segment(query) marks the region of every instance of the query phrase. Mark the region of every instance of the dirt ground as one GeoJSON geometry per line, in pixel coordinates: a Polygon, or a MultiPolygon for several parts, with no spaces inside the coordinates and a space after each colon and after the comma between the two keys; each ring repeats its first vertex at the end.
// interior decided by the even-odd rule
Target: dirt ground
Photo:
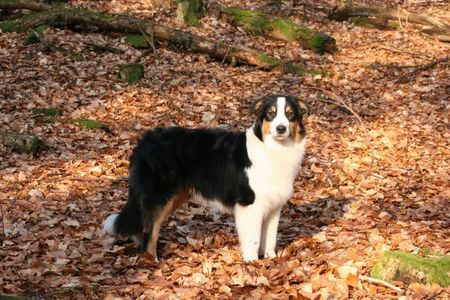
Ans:
{"type": "MultiPolygon", "coordinates": [[[[450,254],[449,174],[450,140],[449,120],[450,70],[448,62],[414,73],[405,84],[396,80],[420,66],[449,55],[450,45],[425,37],[407,23],[402,30],[381,30],[326,20],[324,10],[334,6],[334,1],[317,1],[309,5],[292,6],[294,1],[284,1],[280,12],[335,37],[340,52],[320,56],[293,43],[287,43],[246,34],[212,15],[204,17],[201,28],[181,28],[209,38],[249,47],[290,60],[306,68],[325,71],[328,75],[292,75],[245,66],[233,67],[201,54],[179,51],[170,45],[157,44],[157,54],[144,56],[145,75],[139,84],[129,85],[117,79],[118,65],[131,62],[142,52],[126,45],[122,34],[87,33],[51,28],[45,32],[45,42],[24,46],[25,33],[0,33],[0,130],[38,135],[49,146],[38,156],[15,153],[0,144],[0,294],[15,294],[44,299],[56,298],[213,299],[241,298],[360,299],[420,299],[430,296],[445,299],[450,291],[436,287],[396,283],[402,292],[361,280],[358,275],[369,276],[370,269],[384,250],[399,250],[416,253],[425,248],[433,253],[450,254]],[[242,130],[252,125],[249,105],[256,96],[279,93],[295,95],[309,103],[312,111],[305,121],[308,137],[308,148],[292,199],[283,211],[278,238],[278,258],[245,263],[240,258],[233,218],[195,205],[183,207],[163,227],[159,247],[160,263],[143,258],[134,244],[113,241],[102,233],[101,225],[106,216],[119,210],[127,199],[128,158],[137,140],[144,132],[157,126],[218,127],[242,130]],[[53,121],[32,114],[32,108],[60,108],[64,113],[53,121]],[[90,129],[67,121],[78,118],[99,120],[112,130],[90,129]],[[123,53],[96,52],[82,41],[94,41],[123,49],[123,53]],[[83,58],[46,50],[46,43],[51,43],[83,58]]],[[[158,6],[158,1],[91,1],[73,0],[68,5],[147,18],[154,17],[159,22],[175,27],[173,10],[158,6]]],[[[381,1],[386,5],[450,19],[450,5],[442,1],[381,1]]],[[[262,8],[262,1],[229,1],[223,3],[250,8],[262,8]]]]}

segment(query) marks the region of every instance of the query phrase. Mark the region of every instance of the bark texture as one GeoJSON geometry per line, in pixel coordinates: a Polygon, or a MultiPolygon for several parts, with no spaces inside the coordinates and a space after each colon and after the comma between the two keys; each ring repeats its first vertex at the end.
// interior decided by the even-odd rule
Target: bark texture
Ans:
{"type": "Polygon", "coordinates": [[[412,23],[427,26],[421,32],[430,37],[445,42],[450,42],[450,24],[444,21],[429,16],[412,13],[402,9],[394,9],[377,7],[363,6],[346,6],[346,7],[335,9],[329,13],[329,18],[338,21],[352,20],[360,24],[371,24],[381,28],[386,27],[399,27],[401,23],[412,23]]]}
{"type": "MultiPolygon", "coordinates": [[[[84,9],[72,8],[53,8],[46,10],[38,11],[25,15],[19,20],[0,22],[0,28],[4,32],[22,32],[44,24],[52,26],[67,27],[78,25],[95,27],[102,30],[117,32],[145,34],[152,37],[156,40],[168,42],[182,49],[195,52],[203,53],[221,61],[226,61],[232,64],[244,64],[261,68],[265,68],[282,67],[285,72],[290,73],[305,73],[305,70],[293,64],[263,53],[258,52],[243,46],[233,46],[201,37],[191,33],[161,25],[153,22],[124,15],[119,16],[101,13],[84,9]]],[[[0,9],[14,9],[9,0],[0,0],[0,9]]],[[[25,8],[33,10],[33,5],[28,6],[24,1],[19,1],[20,5],[16,8],[25,8]]]]}

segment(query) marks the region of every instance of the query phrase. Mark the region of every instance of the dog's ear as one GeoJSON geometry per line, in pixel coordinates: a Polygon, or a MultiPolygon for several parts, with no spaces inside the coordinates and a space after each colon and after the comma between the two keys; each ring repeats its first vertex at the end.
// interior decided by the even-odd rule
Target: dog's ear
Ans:
{"type": "Polygon", "coordinates": [[[265,98],[263,97],[257,97],[252,103],[250,107],[250,109],[251,113],[255,115],[259,115],[260,113],[265,100],[265,98]]]}
{"type": "Polygon", "coordinates": [[[303,115],[310,115],[310,109],[309,105],[305,102],[301,100],[297,100],[297,102],[299,106],[300,110],[303,115]]]}

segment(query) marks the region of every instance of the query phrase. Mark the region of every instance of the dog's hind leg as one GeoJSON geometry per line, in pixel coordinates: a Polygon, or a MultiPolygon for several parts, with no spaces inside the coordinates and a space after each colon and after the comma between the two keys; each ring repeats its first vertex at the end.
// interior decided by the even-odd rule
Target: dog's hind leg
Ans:
{"type": "Polygon", "coordinates": [[[147,252],[152,255],[156,262],[158,261],[157,252],[157,243],[162,223],[166,220],[168,216],[183,204],[189,197],[188,191],[184,190],[174,195],[165,205],[156,209],[152,211],[148,211],[144,216],[144,225],[142,239],[142,248],[144,252],[147,252]]]}

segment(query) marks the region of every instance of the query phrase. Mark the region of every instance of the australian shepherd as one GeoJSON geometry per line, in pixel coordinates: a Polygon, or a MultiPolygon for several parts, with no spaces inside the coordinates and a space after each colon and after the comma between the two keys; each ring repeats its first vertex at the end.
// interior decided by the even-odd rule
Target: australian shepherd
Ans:
{"type": "Polygon", "coordinates": [[[243,260],[249,261],[258,259],[258,255],[271,258],[277,256],[275,251],[277,231],[282,206],[288,201],[293,192],[293,184],[299,170],[305,150],[306,133],[301,119],[308,109],[306,105],[293,97],[277,95],[263,98],[253,103],[250,110],[257,116],[253,126],[244,132],[234,132],[218,129],[159,128],[146,132],[132,153],[130,167],[128,201],[119,214],[111,214],[104,223],[104,231],[110,235],[139,238],[143,251],[149,252],[157,261],[157,243],[161,225],[168,216],[190,198],[201,198],[204,202],[217,204],[225,210],[234,214],[243,260]]]}

